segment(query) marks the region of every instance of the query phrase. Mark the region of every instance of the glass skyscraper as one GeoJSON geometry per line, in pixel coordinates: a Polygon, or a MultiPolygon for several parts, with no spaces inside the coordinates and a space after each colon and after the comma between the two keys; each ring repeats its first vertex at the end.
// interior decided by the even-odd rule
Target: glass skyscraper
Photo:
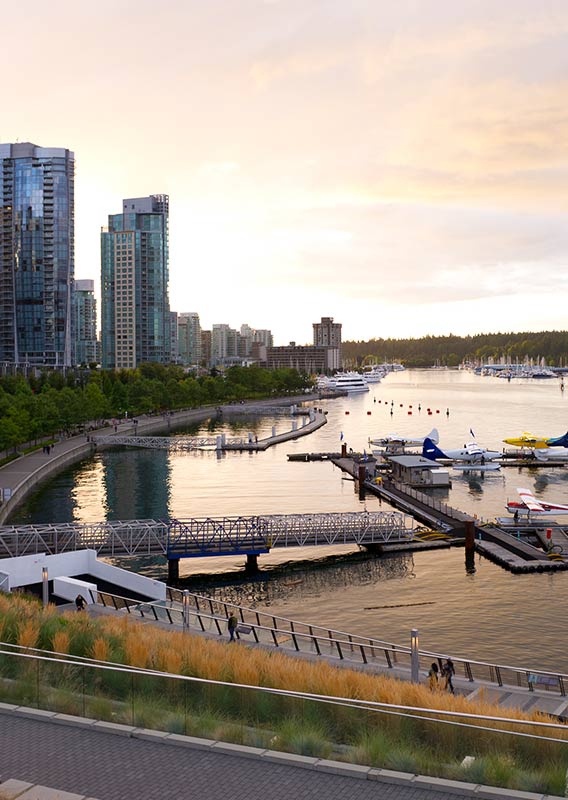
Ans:
{"type": "Polygon", "coordinates": [[[74,304],[75,316],[75,333],[76,337],[75,352],[75,360],[78,365],[88,365],[97,361],[97,332],[96,301],[94,293],[94,281],[89,279],[75,280],[74,304]]]}
{"type": "Polygon", "coordinates": [[[0,144],[0,362],[41,366],[71,366],[73,362],[73,322],[72,305],[74,270],[74,153],[65,148],[41,148],[32,143],[0,144]]]}
{"type": "Polygon", "coordinates": [[[168,285],[169,276],[168,233],[169,199],[167,195],[153,195],[148,197],[123,200],[123,213],[108,216],[108,229],[101,232],[102,335],[102,367],[112,369],[133,368],[145,362],[169,363],[171,358],[171,320],[169,308],[168,285]]]}

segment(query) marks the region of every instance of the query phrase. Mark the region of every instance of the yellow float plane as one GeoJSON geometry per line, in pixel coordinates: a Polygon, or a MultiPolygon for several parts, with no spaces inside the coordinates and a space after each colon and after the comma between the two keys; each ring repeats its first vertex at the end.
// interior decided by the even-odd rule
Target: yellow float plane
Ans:
{"type": "Polygon", "coordinates": [[[556,446],[561,447],[565,447],[568,443],[568,433],[563,436],[555,438],[548,438],[536,436],[527,432],[523,432],[520,437],[504,439],[503,442],[510,445],[534,449],[543,449],[556,446]]]}

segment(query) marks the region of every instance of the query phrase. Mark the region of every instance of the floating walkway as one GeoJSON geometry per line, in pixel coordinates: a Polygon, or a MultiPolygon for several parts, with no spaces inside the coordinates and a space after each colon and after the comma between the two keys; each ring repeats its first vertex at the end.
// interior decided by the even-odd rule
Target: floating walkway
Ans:
{"type": "Polygon", "coordinates": [[[359,482],[360,490],[371,492],[387,502],[392,506],[433,529],[447,534],[450,538],[446,545],[461,543],[467,532],[475,537],[475,549],[494,562],[515,573],[554,571],[568,569],[568,536],[560,532],[552,542],[546,535],[546,528],[541,520],[539,528],[534,527],[530,532],[543,543],[544,550],[524,540],[517,528],[512,529],[502,523],[483,524],[476,518],[411,487],[391,480],[386,476],[374,478],[375,461],[368,462],[358,454],[348,456],[334,453],[325,454],[319,453],[313,456],[303,453],[303,460],[324,460],[328,460],[359,482]]]}
{"type": "MultiPolygon", "coordinates": [[[[152,449],[165,449],[170,451],[185,452],[198,450],[213,449],[219,452],[232,450],[241,451],[263,451],[274,445],[310,434],[327,423],[326,414],[320,409],[301,409],[293,406],[286,409],[278,407],[270,407],[268,411],[272,414],[275,409],[277,414],[286,411],[288,416],[303,416],[302,426],[298,427],[297,421],[293,418],[291,430],[277,434],[275,425],[270,436],[259,440],[249,432],[247,438],[239,437],[228,437],[224,434],[213,437],[158,436],[138,436],[135,429],[133,435],[110,434],[90,437],[90,441],[96,445],[138,447],[152,449]]],[[[267,409],[260,406],[231,406],[227,408],[230,413],[252,414],[259,413],[267,413],[267,409]]]]}

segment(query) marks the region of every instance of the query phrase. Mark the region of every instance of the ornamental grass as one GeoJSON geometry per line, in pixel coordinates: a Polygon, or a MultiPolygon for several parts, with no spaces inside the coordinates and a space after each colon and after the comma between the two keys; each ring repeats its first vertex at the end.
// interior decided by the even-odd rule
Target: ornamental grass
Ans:
{"type": "MultiPolygon", "coordinates": [[[[568,744],[498,733],[493,727],[507,728],[506,723],[470,720],[471,727],[463,727],[427,717],[414,717],[378,710],[259,692],[254,686],[366,701],[527,721],[527,725],[509,726],[513,732],[536,734],[530,721],[551,721],[545,715],[500,707],[479,695],[475,701],[380,675],[333,665],[327,661],[290,656],[276,650],[268,650],[139,623],[126,617],[91,617],[85,613],[60,613],[24,596],[0,595],[0,638],[5,642],[168,673],[160,675],[139,674],[28,660],[25,668],[18,659],[0,656],[0,699],[140,726],[376,766],[533,791],[563,794],[568,758],[568,744]],[[223,682],[222,686],[178,680],[179,675],[223,682]],[[476,756],[470,768],[461,764],[466,755],[476,756]]],[[[540,736],[568,740],[568,731],[541,729],[540,736]]]]}

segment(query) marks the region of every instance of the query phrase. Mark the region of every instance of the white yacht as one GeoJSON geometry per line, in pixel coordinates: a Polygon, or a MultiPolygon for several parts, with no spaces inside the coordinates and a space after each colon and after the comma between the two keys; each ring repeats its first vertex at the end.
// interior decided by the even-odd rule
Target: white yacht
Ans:
{"type": "Polygon", "coordinates": [[[337,391],[345,391],[349,393],[359,393],[369,391],[369,387],[361,374],[356,372],[348,372],[344,373],[336,373],[334,380],[334,389],[337,391]]]}
{"type": "Polygon", "coordinates": [[[385,375],[385,370],[381,367],[376,365],[371,367],[364,370],[363,375],[364,380],[368,383],[376,383],[380,382],[385,375]]]}

